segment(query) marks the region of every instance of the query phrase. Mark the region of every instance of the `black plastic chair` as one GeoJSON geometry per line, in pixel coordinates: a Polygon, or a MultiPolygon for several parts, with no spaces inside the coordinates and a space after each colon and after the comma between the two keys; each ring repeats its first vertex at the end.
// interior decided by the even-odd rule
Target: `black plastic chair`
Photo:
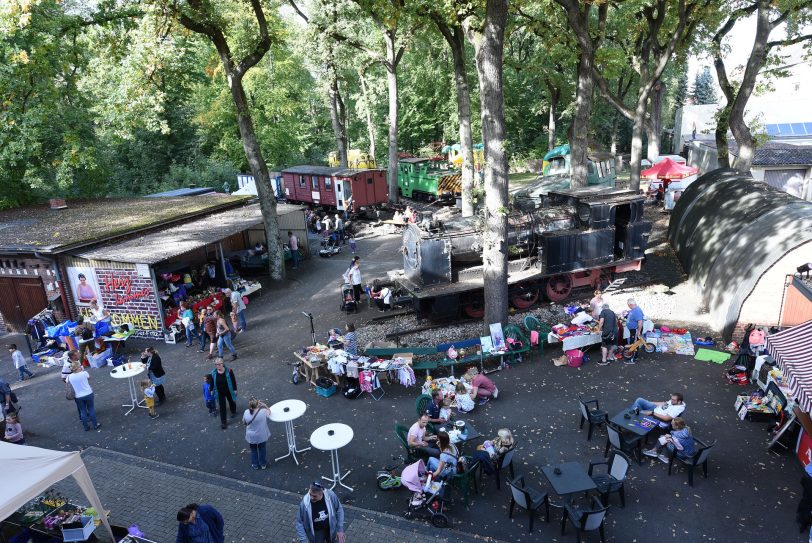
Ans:
{"type": "Polygon", "coordinates": [[[513,458],[515,451],[515,445],[502,454],[497,460],[495,468],[496,476],[497,489],[501,489],[500,481],[501,477],[501,471],[507,467],[510,478],[510,480],[514,479],[513,458]]]}
{"type": "Polygon", "coordinates": [[[636,435],[624,432],[622,428],[607,420],[607,440],[604,455],[608,456],[610,448],[626,453],[630,454],[637,459],[638,464],[642,464],[642,445],[644,440],[643,436],[636,435]]]}
{"type": "Polygon", "coordinates": [[[688,467],[688,476],[689,486],[693,486],[693,473],[695,468],[702,466],[704,478],[708,478],[708,468],[707,466],[708,458],[712,449],[716,444],[715,439],[711,444],[706,444],[694,437],[695,443],[699,444],[693,456],[686,458],[678,457],[675,450],[671,452],[668,467],[668,474],[671,475],[672,468],[675,459],[688,467]]]}
{"type": "Polygon", "coordinates": [[[467,508],[470,504],[470,488],[473,484],[475,494],[479,494],[476,478],[476,473],[479,468],[479,461],[474,461],[470,456],[466,456],[460,459],[468,466],[463,473],[454,473],[446,478],[450,486],[458,490],[463,493],[464,504],[467,508]]]}
{"type": "Polygon", "coordinates": [[[509,511],[509,518],[512,518],[514,508],[517,504],[528,511],[529,517],[529,533],[532,533],[535,513],[544,505],[545,507],[545,519],[549,524],[550,518],[550,504],[548,494],[526,486],[524,482],[524,477],[521,476],[513,480],[508,481],[511,491],[511,501],[509,511]]]}
{"type": "Polygon", "coordinates": [[[589,475],[595,483],[602,500],[608,507],[610,494],[615,493],[619,493],[621,501],[621,505],[625,508],[625,493],[624,486],[627,473],[631,462],[628,456],[619,451],[613,450],[607,459],[596,462],[590,462],[588,470],[589,475]],[[593,470],[595,466],[606,465],[607,472],[599,474],[593,475],[593,470]]]}
{"type": "Polygon", "coordinates": [[[582,543],[582,533],[592,531],[599,530],[601,543],[605,543],[604,521],[607,509],[596,496],[592,496],[592,509],[585,509],[576,507],[571,504],[565,504],[561,524],[561,534],[565,535],[566,522],[569,520],[575,528],[578,543],[582,543]]]}
{"type": "Polygon", "coordinates": [[[598,399],[584,401],[579,395],[578,399],[581,416],[579,428],[582,429],[585,422],[589,422],[588,437],[590,441],[593,430],[594,426],[599,426],[603,424],[607,421],[607,412],[600,409],[598,399]],[[594,404],[596,408],[590,409],[589,404],[594,404]]]}

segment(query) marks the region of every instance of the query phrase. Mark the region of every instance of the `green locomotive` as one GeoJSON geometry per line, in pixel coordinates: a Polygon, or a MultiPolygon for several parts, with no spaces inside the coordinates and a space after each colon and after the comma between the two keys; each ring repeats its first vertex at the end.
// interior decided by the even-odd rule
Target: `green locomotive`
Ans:
{"type": "Polygon", "coordinates": [[[447,162],[416,157],[418,158],[400,158],[398,165],[398,187],[400,195],[417,200],[449,200],[453,202],[461,193],[461,174],[457,171],[448,168],[447,162]]]}

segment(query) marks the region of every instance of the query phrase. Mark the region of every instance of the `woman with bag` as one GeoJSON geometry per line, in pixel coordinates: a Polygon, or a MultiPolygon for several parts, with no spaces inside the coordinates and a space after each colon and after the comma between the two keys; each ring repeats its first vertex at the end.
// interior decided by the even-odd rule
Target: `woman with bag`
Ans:
{"type": "Polygon", "coordinates": [[[142,354],[141,359],[142,363],[146,364],[148,376],[154,385],[157,398],[157,405],[161,405],[165,400],[164,384],[166,376],[159,353],[152,347],[147,347],[142,354]]]}
{"type": "Polygon", "coordinates": [[[232,419],[237,414],[236,407],[237,383],[233,372],[230,368],[226,367],[222,358],[217,358],[215,361],[215,368],[211,373],[214,383],[214,394],[218,402],[222,429],[227,429],[226,416],[226,401],[229,405],[232,419]]]}
{"type": "Polygon", "coordinates": [[[72,373],[67,376],[66,389],[66,398],[74,400],[79,411],[81,420],[84,427],[85,431],[90,431],[92,422],[92,428],[97,430],[102,426],[97,422],[94,404],[94,394],[89,382],[90,377],[79,362],[75,362],[71,367],[72,373]]]}
{"type": "Polygon", "coordinates": [[[244,413],[243,422],[246,427],[245,437],[250,449],[251,465],[253,469],[267,469],[266,450],[266,445],[270,435],[268,424],[268,420],[270,415],[270,410],[266,404],[252,397],[249,401],[248,406],[244,413]]]}

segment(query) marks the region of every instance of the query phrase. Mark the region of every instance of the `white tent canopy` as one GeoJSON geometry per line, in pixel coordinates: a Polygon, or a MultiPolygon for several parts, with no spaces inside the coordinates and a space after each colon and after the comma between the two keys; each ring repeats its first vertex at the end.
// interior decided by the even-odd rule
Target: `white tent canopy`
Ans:
{"type": "Polygon", "coordinates": [[[69,476],[73,476],[92,507],[96,509],[112,540],[116,541],[102,506],[79,452],[64,452],[0,442],[0,463],[3,467],[3,491],[0,495],[0,519],[5,519],[29,501],[35,498],[55,484],[69,476]]]}

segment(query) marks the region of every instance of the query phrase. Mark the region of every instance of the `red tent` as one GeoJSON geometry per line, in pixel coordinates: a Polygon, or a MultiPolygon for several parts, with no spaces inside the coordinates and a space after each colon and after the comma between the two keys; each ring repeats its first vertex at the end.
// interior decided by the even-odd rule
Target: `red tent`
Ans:
{"type": "Polygon", "coordinates": [[[654,180],[657,179],[665,179],[670,180],[681,179],[695,175],[699,172],[698,168],[693,167],[676,163],[668,157],[650,168],[641,172],[641,178],[654,180]]]}

